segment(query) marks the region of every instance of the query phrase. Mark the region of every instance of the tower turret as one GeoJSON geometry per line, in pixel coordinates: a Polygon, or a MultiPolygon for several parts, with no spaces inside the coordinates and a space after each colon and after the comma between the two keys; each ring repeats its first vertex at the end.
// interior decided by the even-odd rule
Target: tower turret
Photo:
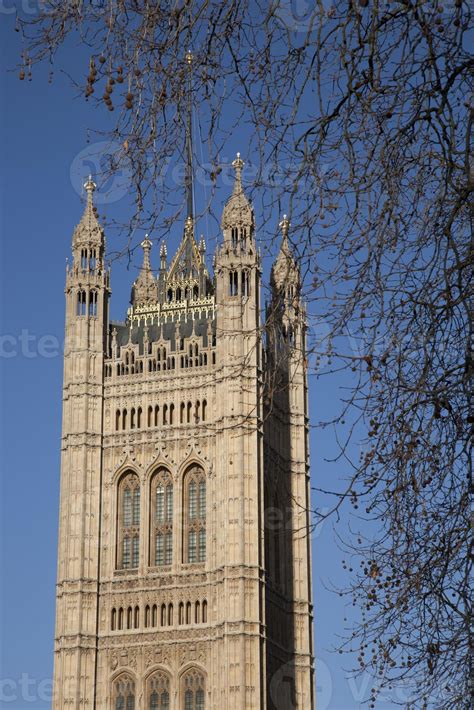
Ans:
{"type": "MultiPolygon", "coordinates": [[[[224,206],[221,223],[223,234],[223,243],[216,255],[216,269],[217,301],[223,304],[235,302],[235,298],[244,299],[249,307],[252,300],[257,308],[260,286],[260,260],[257,252],[255,238],[255,220],[253,207],[244,192],[242,184],[242,169],[244,165],[239,152],[232,164],[235,171],[235,180],[232,194],[224,206]]],[[[249,321],[247,316],[247,327],[251,329],[255,312],[249,321]]],[[[244,315],[242,323],[246,320],[244,315]]]]}
{"type": "Polygon", "coordinates": [[[255,253],[255,243],[254,239],[255,223],[254,211],[244,192],[242,184],[242,171],[244,163],[238,152],[236,158],[232,164],[235,171],[235,180],[232,194],[224,206],[221,223],[224,238],[222,251],[227,254],[237,256],[255,253]]]}
{"type": "Polygon", "coordinates": [[[64,357],[62,448],[61,461],[61,509],[59,537],[55,658],[55,681],[53,707],[58,710],[77,706],[79,694],[87,698],[95,697],[99,568],[99,540],[101,501],[104,376],[104,359],[107,349],[108,310],[109,304],[109,275],[104,266],[105,237],[93,204],[93,194],[96,186],[90,176],[84,186],[87,194],[85,211],[73,234],[72,245],[73,261],[66,278],[66,331],[64,357]]]}

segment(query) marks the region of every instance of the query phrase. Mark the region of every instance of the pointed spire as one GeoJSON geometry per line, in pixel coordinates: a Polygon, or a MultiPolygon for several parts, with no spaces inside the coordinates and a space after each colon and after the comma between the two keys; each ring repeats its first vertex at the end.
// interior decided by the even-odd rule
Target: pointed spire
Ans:
{"type": "Polygon", "coordinates": [[[281,250],[289,254],[289,250],[288,239],[289,229],[291,225],[286,214],[284,214],[282,220],[279,224],[282,233],[282,237],[281,250]]]}
{"type": "Polygon", "coordinates": [[[83,214],[79,223],[74,230],[73,239],[73,247],[77,247],[80,245],[85,245],[102,246],[104,238],[103,231],[97,217],[93,195],[97,187],[90,174],[83,186],[87,194],[86,205],[83,214]]]}
{"type": "Polygon", "coordinates": [[[132,294],[132,301],[134,305],[141,305],[157,302],[157,285],[153,275],[150,260],[150,254],[152,243],[147,233],[144,240],[140,243],[143,250],[143,263],[138,277],[133,285],[132,294]]]}
{"type": "Polygon", "coordinates": [[[193,202],[193,181],[192,150],[192,74],[193,56],[189,49],[185,56],[185,60],[187,67],[187,116],[186,139],[186,188],[187,210],[187,215],[188,219],[193,219],[194,215],[193,202]]]}
{"type": "Polygon", "coordinates": [[[150,239],[148,234],[146,233],[145,238],[141,243],[141,247],[143,248],[144,255],[143,253],[143,260],[142,271],[146,271],[151,272],[150,254],[151,246],[152,248],[152,243],[150,239]]]}
{"type": "Polygon", "coordinates": [[[232,163],[232,167],[234,168],[235,172],[234,193],[241,192],[243,191],[242,184],[242,170],[245,164],[243,160],[242,160],[240,156],[240,152],[237,152],[236,157],[232,163]]]}
{"type": "Polygon", "coordinates": [[[298,266],[291,249],[288,238],[291,224],[285,213],[279,225],[282,234],[282,238],[279,252],[271,270],[271,286],[280,289],[286,289],[290,287],[299,288],[300,282],[300,275],[298,266]]]}
{"type": "Polygon", "coordinates": [[[166,243],[163,241],[160,248],[160,267],[162,271],[166,271],[167,267],[167,250],[166,243]]]}
{"type": "Polygon", "coordinates": [[[254,225],[254,216],[253,209],[243,190],[242,179],[242,171],[244,164],[239,151],[231,165],[235,171],[235,180],[232,194],[225,204],[222,216],[221,226],[224,231],[238,225],[245,225],[249,230],[250,238],[254,225]]]}

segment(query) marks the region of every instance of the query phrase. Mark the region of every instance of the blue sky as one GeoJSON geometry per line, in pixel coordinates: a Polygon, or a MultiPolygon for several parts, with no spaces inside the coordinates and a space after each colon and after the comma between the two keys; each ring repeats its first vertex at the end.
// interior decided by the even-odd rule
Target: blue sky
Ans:
{"type": "MultiPolygon", "coordinates": [[[[89,167],[82,154],[86,147],[86,128],[96,125],[98,114],[76,97],[66,78],[57,72],[53,83],[49,85],[46,71],[35,71],[33,82],[20,82],[16,72],[5,71],[13,67],[21,51],[10,15],[0,15],[2,64],[0,90],[2,131],[1,152],[1,268],[2,300],[0,364],[2,397],[1,418],[2,491],[0,512],[2,528],[0,705],[17,709],[49,707],[49,682],[52,677],[60,444],[62,363],[61,344],[63,340],[65,261],[69,255],[72,232],[84,209],[78,187],[82,166],[86,177],[89,167]]],[[[359,707],[371,688],[368,676],[349,681],[343,667],[351,665],[349,658],[329,653],[343,629],[344,602],[326,587],[344,580],[331,522],[326,522],[313,540],[316,654],[318,661],[318,710],[352,710],[359,707]]],[[[336,451],[332,431],[312,431],[311,442],[312,484],[328,488],[344,472],[324,461],[336,451]]],[[[315,421],[338,403],[340,383],[334,378],[310,379],[310,410],[315,421]]],[[[112,318],[124,319],[135,271],[120,263],[114,265],[112,275],[112,318]]],[[[99,207],[99,212],[113,216],[127,212],[126,182],[122,198],[99,207]]],[[[231,157],[240,149],[245,160],[245,134],[235,133],[226,153],[231,157]]],[[[74,70],[77,65],[77,50],[70,48],[63,56],[62,64],[74,70]]],[[[179,237],[180,225],[168,250],[171,254],[179,237]]],[[[377,703],[384,710],[395,707],[391,702],[377,703]]]]}

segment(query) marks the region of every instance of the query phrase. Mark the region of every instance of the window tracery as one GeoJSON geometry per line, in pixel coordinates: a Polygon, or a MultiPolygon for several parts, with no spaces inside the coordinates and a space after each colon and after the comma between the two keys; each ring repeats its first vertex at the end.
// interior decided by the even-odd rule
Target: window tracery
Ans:
{"type": "Polygon", "coordinates": [[[172,562],[173,540],[173,485],[170,473],[165,469],[160,469],[155,475],[152,480],[151,495],[151,538],[150,542],[151,558],[151,564],[157,566],[170,565],[172,562]]]}
{"type": "Polygon", "coordinates": [[[135,710],[135,684],[131,676],[124,674],[114,681],[113,688],[113,695],[114,701],[113,706],[114,710],[135,710]]]}
{"type": "Polygon", "coordinates": [[[117,546],[117,567],[120,569],[134,569],[138,567],[139,561],[140,512],[140,488],[138,476],[132,472],[128,472],[120,480],[118,492],[118,514],[117,519],[118,523],[117,546]]]}
{"type": "Polygon", "coordinates": [[[183,677],[183,694],[184,702],[183,706],[184,710],[205,710],[205,678],[203,673],[196,669],[190,669],[183,677]]]}
{"type": "Polygon", "coordinates": [[[185,492],[184,501],[185,522],[184,557],[185,562],[190,563],[204,562],[206,558],[206,481],[204,472],[202,468],[196,465],[189,469],[185,477],[185,483],[184,490],[185,492]]]}
{"type": "Polygon", "coordinates": [[[170,704],[170,681],[168,675],[161,671],[157,671],[148,681],[148,697],[147,710],[169,710],[170,704]]]}

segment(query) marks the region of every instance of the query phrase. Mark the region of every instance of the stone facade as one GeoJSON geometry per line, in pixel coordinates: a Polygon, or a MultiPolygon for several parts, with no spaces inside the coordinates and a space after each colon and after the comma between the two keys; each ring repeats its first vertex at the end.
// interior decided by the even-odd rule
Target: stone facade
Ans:
{"type": "Polygon", "coordinates": [[[166,249],[161,247],[158,275],[152,273],[149,238],[143,242],[143,267],[132,288],[132,305],[123,324],[109,319],[110,276],[104,265],[105,239],[93,205],[94,182],[88,179],[86,210],[73,235],[73,260],[66,280],[66,341],[64,365],[62,460],[58,567],[54,710],[252,710],[311,710],[314,706],[307,409],[304,309],[300,300],[300,275],[288,245],[288,220],[281,222],[282,244],[272,271],[270,300],[262,326],[260,295],[261,269],[255,238],[254,212],[241,187],[242,160],[237,156],[235,185],[222,216],[223,241],[215,256],[213,278],[205,265],[205,241],[195,242],[193,215],[188,216],[179,250],[168,268],[166,249]]]}

